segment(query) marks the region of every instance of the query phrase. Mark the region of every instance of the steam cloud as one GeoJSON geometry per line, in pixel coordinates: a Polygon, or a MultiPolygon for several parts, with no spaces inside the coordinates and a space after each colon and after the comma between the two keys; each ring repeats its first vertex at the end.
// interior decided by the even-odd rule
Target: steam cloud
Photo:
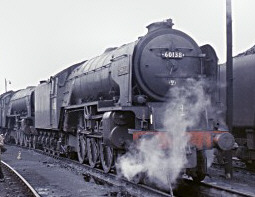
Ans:
{"type": "Polygon", "coordinates": [[[211,103],[211,99],[206,95],[204,87],[205,84],[201,81],[197,81],[193,79],[188,79],[185,86],[176,86],[170,89],[170,97],[169,102],[165,104],[163,109],[165,110],[163,118],[164,129],[166,132],[166,136],[171,139],[166,150],[159,147],[160,136],[155,136],[148,139],[141,139],[138,145],[130,147],[129,151],[119,159],[117,167],[128,180],[132,180],[137,175],[141,173],[147,174],[145,176],[155,183],[162,185],[174,184],[176,180],[187,162],[186,155],[186,148],[188,145],[189,138],[186,132],[188,129],[195,128],[199,128],[204,121],[206,125],[206,118],[201,114],[207,114],[206,109],[211,103]]]}

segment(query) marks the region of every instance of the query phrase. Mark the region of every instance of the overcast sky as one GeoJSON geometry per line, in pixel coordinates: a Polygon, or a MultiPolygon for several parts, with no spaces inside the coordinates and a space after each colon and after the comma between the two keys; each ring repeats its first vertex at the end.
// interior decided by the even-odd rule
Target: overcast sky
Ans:
{"type": "MultiPolygon", "coordinates": [[[[108,47],[119,46],[126,43],[134,41],[140,36],[144,35],[147,31],[146,26],[152,22],[161,21],[168,18],[172,18],[174,23],[174,28],[183,31],[191,36],[199,45],[210,44],[215,48],[220,62],[224,62],[226,54],[225,0],[109,0],[0,0],[0,93],[4,93],[4,78],[8,79],[12,83],[7,88],[16,90],[32,85],[37,85],[40,80],[48,79],[52,75],[73,64],[83,60],[91,58],[100,54],[108,47]]],[[[255,0],[232,0],[233,28],[233,53],[235,55],[251,47],[255,44],[255,27],[254,23],[255,15],[254,9],[255,5],[255,0]]]]}

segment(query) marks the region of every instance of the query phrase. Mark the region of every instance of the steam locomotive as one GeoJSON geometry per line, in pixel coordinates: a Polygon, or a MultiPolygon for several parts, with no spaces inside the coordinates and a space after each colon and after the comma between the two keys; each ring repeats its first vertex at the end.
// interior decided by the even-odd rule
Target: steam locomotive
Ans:
{"type": "MultiPolygon", "coordinates": [[[[135,41],[116,48],[107,48],[103,54],[91,59],[71,66],[51,77],[46,81],[41,81],[39,85],[14,92],[10,91],[1,95],[1,129],[10,132],[10,139],[14,140],[16,144],[37,148],[41,148],[54,154],[71,156],[76,153],[81,164],[87,161],[92,168],[100,164],[105,172],[109,172],[113,167],[119,154],[125,152],[130,143],[138,141],[149,135],[165,134],[166,130],[163,125],[163,110],[161,105],[172,99],[167,92],[174,87],[185,87],[191,79],[198,81],[203,80],[207,82],[205,89],[210,98],[212,105],[217,106],[217,74],[218,70],[216,53],[210,45],[198,46],[196,42],[188,35],[172,28],[173,24],[171,18],[165,21],[153,23],[148,26],[148,33],[135,41]]],[[[205,150],[216,148],[222,151],[231,150],[234,142],[233,136],[226,130],[220,130],[217,120],[213,120],[214,114],[207,113],[202,115],[208,124],[194,128],[187,128],[187,133],[190,137],[187,155],[186,173],[199,181],[203,180],[207,172],[207,168],[205,150]]]]}
{"type": "MultiPolygon", "coordinates": [[[[250,167],[255,167],[255,91],[253,85],[255,82],[255,46],[250,49],[240,54],[233,58],[233,114],[232,131],[236,141],[238,145],[235,155],[243,161],[250,167]]],[[[224,64],[219,66],[220,70],[220,77],[219,77],[221,85],[220,92],[221,98],[220,102],[226,106],[226,97],[227,99],[226,90],[226,65],[224,64]]]]}

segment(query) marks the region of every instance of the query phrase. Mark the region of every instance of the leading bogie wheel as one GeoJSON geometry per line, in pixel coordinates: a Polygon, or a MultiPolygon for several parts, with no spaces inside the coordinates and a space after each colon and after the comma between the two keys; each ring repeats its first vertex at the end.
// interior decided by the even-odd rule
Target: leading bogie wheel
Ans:
{"type": "Polygon", "coordinates": [[[113,148],[104,144],[102,143],[104,142],[100,142],[100,158],[102,166],[103,169],[105,173],[108,173],[111,169],[113,165],[113,148]]]}

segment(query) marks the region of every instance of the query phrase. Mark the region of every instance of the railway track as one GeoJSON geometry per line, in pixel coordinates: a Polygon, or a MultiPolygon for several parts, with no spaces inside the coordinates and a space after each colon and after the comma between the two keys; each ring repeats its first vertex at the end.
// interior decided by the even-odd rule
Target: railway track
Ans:
{"type": "Polygon", "coordinates": [[[191,179],[187,178],[184,178],[183,181],[184,183],[175,194],[178,196],[178,195],[183,196],[183,194],[181,190],[185,190],[185,189],[189,190],[190,194],[190,196],[205,196],[212,197],[216,196],[233,197],[231,196],[240,197],[255,197],[255,194],[249,193],[250,192],[239,191],[231,187],[233,186],[229,185],[219,185],[216,183],[211,183],[203,181],[204,182],[198,183],[194,183],[191,179]],[[190,188],[192,188],[192,190],[186,189],[188,188],[184,185],[186,184],[189,185],[190,188]],[[197,193],[198,190],[201,193],[197,193]]]}
{"type": "MultiPolygon", "coordinates": [[[[150,187],[142,184],[137,184],[120,177],[117,175],[112,171],[109,173],[104,173],[103,169],[97,168],[92,168],[88,165],[86,164],[82,164],[77,161],[67,158],[56,155],[53,155],[48,152],[42,151],[44,150],[32,149],[38,153],[46,155],[62,161],[66,164],[66,167],[70,167],[75,168],[81,170],[85,178],[87,177],[94,179],[94,181],[100,184],[103,184],[114,185],[118,187],[123,188],[122,191],[123,191],[121,195],[126,196],[152,196],[167,197],[172,196],[170,191],[161,191],[155,188],[150,187]]],[[[24,148],[26,147],[21,147],[24,148]]]]}
{"type": "MultiPolygon", "coordinates": [[[[184,182],[187,184],[187,191],[190,191],[190,187],[194,190],[192,195],[191,193],[183,194],[186,189],[183,189],[183,186],[178,187],[173,191],[170,189],[166,189],[162,190],[157,188],[142,184],[137,184],[120,177],[112,171],[106,174],[102,169],[98,168],[92,168],[86,164],[81,164],[77,161],[69,159],[70,158],[62,157],[57,155],[53,155],[48,152],[42,151],[44,150],[32,149],[38,153],[46,155],[62,161],[63,165],[68,168],[72,168],[77,169],[84,175],[84,179],[92,179],[96,182],[100,184],[105,184],[114,185],[118,187],[122,188],[122,196],[172,196],[174,193],[174,196],[216,196],[214,195],[221,196],[238,196],[255,197],[255,194],[253,194],[240,191],[231,187],[231,185],[223,186],[213,183],[204,182],[198,183],[193,182],[190,178],[184,178],[184,182]]],[[[22,148],[27,149],[29,148],[18,146],[22,148]]]]}
{"type": "Polygon", "coordinates": [[[14,193],[14,196],[25,197],[40,197],[40,196],[35,190],[21,175],[5,162],[1,161],[2,169],[5,175],[5,180],[6,184],[10,185],[12,187],[6,188],[4,188],[11,191],[6,191],[6,196],[12,196],[14,193]]]}
{"type": "Polygon", "coordinates": [[[202,182],[200,184],[205,187],[207,187],[211,189],[212,188],[216,190],[222,191],[225,192],[226,196],[228,194],[229,196],[233,196],[248,197],[255,197],[255,195],[249,193],[238,191],[229,187],[219,186],[213,184],[202,182]]]}

